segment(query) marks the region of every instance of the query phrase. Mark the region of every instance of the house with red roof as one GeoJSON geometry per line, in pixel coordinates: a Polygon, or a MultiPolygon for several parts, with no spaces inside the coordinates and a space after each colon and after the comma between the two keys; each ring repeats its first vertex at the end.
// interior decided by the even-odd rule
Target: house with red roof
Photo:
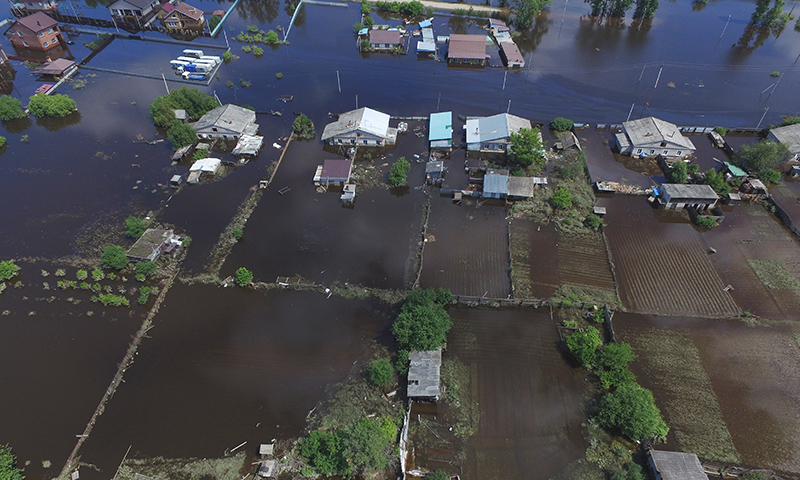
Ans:
{"type": "Polygon", "coordinates": [[[34,50],[46,51],[61,45],[63,38],[59,29],[58,22],[42,12],[37,12],[15,21],[6,31],[5,34],[12,46],[34,50]]]}
{"type": "Polygon", "coordinates": [[[205,27],[205,20],[203,11],[184,2],[177,2],[176,4],[166,3],[161,6],[161,10],[158,13],[158,17],[164,26],[170,29],[201,29],[205,27]]]}

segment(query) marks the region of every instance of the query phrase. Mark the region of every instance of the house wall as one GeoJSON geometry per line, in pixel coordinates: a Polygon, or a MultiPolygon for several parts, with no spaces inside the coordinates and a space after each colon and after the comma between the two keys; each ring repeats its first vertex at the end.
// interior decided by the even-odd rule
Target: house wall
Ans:
{"type": "Polygon", "coordinates": [[[30,30],[19,25],[14,25],[6,34],[11,44],[19,47],[40,50],[48,50],[60,45],[59,37],[60,33],[58,26],[46,29],[39,32],[35,33],[30,30]]]}
{"type": "Polygon", "coordinates": [[[121,3],[118,8],[110,8],[112,16],[122,17],[126,16],[143,17],[148,15],[152,12],[154,8],[159,2],[155,0],[146,7],[142,9],[126,3],[121,3]]]}
{"type": "Polygon", "coordinates": [[[366,134],[357,135],[355,132],[348,134],[335,136],[329,139],[329,145],[355,145],[357,144],[361,146],[379,146],[384,145],[385,141],[384,138],[366,134]]]}
{"type": "Polygon", "coordinates": [[[680,149],[656,146],[631,146],[629,155],[637,156],[643,153],[649,156],[660,155],[667,157],[687,157],[694,153],[694,150],[686,149],[680,149]]]}
{"type": "MultiPolygon", "coordinates": [[[[785,162],[796,162],[800,160],[800,152],[795,153],[791,153],[786,157],[785,162]]],[[[773,133],[771,130],[767,135],[767,139],[777,143],[781,143],[773,133]]],[[[791,151],[792,147],[789,145],[787,145],[791,151]]]]}
{"type": "Polygon", "coordinates": [[[238,140],[241,134],[235,132],[225,131],[219,131],[217,132],[205,130],[197,133],[198,137],[202,139],[213,139],[234,140],[238,140]]]}
{"type": "Polygon", "coordinates": [[[651,456],[648,456],[648,463],[651,471],[653,475],[654,480],[662,480],[662,477],[656,468],[653,460],[651,456]]]}
{"type": "Polygon", "coordinates": [[[204,19],[202,16],[200,21],[196,21],[181,14],[176,12],[172,12],[164,18],[162,18],[163,22],[167,28],[196,28],[204,26],[204,19]]]}

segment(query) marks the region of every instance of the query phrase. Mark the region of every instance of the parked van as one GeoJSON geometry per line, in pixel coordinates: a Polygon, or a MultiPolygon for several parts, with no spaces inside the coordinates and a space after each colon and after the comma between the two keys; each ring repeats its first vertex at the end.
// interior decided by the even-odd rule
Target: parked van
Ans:
{"type": "Polygon", "coordinates": [[[221,58],[218,56],[202,56],[201,55],[200,60],[210,60],[216,63],[220,63],[221,62],[221,58]]]}
{"type": "Polygon", "coordinates": [[[174,60],[170,61],[172,68],[177,69],[178,67],[182,67],[189,64],[190,62],[183,61],[179,60],[174,60]]]}
{"type": "Polygon", "coordinates": [[[207,65],[197,64],[188,64],[188,65],[180,67],[176,69],[178,73],[190,72],[191,73],[208,73],[213,68],[207,65]]]}
{"type": "Polygon", "coordinates": [[[183,51],[183,55],[189,57],[199,58],[203,56],[204,54],[205,53],[201,50],[189,49],[184,49],[183,51]]]}

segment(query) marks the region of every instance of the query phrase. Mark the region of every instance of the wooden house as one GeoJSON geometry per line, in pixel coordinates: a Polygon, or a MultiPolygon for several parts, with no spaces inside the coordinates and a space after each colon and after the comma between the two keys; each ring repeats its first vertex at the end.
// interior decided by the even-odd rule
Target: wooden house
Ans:
{"type": "Polygon", "coordinates": [[[653,117],[649,117],[622,123],[622,132],[615,134],[615,145],[620,154],[632,156],[659,156],[669,158],[684,158],[692,156],[696,149],[690,139],[684,137],[676,125],[653,117]]]}
{"type": "Polygon", "coordinates": [[[447,57],[448,64],[457,64],[481,66],[486,64],[488,57],[486,53],[486,35],[458,34],[451,34],[448,43],[449,43],[447,57]]]}
{"type": "Polygon", "coordinates": [[[25,49],[44,51],[48,51],[57,47],[60,48],[64,40],[58,25],[58,22],[42,12],[37,12],[15,21],[14,21],[6,31],[5,34],[12,46],[25,49]]]}
{"type": "Polygon", "coordinates": [[[158,17],[161,22],[166,28],[175,30],[184,29],[197,29],[201,30],[205,28],[205,20],[203,11],[184,2],[179,1],[174,5],[170,3],[165,3],[158,12],[158,17]]]}
{"type": "Polygon", "coordinates": [[[140,22],[152,16],[160,4],[160,0],[115,0],[108,8],[112,17],[119,21],[128,22],[140,22]]]}
{"type": "Polygon", "coordinates": [[[478,117],[468,118],[466,124],[466,136],[467,150],[491,153],[503,153],[507,152],[510,145],[510,137],[511,133],[518,133],[523,129],[531,129],[531,121],[511,114],[504,113],[488,117],[478,117]]]}

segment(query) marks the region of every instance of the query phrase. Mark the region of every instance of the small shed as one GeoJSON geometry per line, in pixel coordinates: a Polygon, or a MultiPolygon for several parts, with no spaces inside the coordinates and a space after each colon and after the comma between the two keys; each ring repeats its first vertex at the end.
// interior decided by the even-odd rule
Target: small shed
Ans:
{"type": "Polygon", "coordinates": [[[731,163],[726,161],[724,164],[727,172],[733,177],[739,178],[748,176],[744,170],[737,166],[731,163]]]}
{"type": "Polygon", "coordinates": [[[277,476],[276,460],[272,459],[267,460],[261,460],[258,470],[258,476],[264,478],[272,478],[277,476]]]}
{"type": "Polygon", "coordinates": [[[413,351],[409,353],[409,366],[407,386],[408,399],[437,401],[441,393],[440,384],[440,372],[442,361],[442,349],[428,351],[413,351]]]}
{"type": "Polygon", "coordinates": [[[500,51],[502,59],[504,60],[508,68],[525,68],[525,62],[524,57],[517,46],[513,41],[505,41],[500,43],[500,51]]]}
{"type": "Polygon", "coordinates": [[[489,170],[483,178],[483,196],[487,198],[502,198],[508,195],[508,172],[504,170],[489,170]]]}
{"type": "Polygon", "coordinates": [[[754,178],[750,178],[739,188],[746,193],[757,194],[765,194],[769,191],[761,180],[754,178]]]}
{"type": "Polygon", "coordinates": [[[258,154],[263,144],[263,136],[251,135],[242,135],[239,139],[232,153],[236,156],[245,155],[253,156],[258,154]]]}
{"type": "Polygon", "coordinates": [[[155,261],[165,248],[174,243],[179,244],[180,242],[175,238],[174,231],[170,229],[157,229],[149,228],[142,235],[130,248],[127,252],[128,258],[133,261],[155,261]]]}
{"type": "Polygon", "coordinates": [[[534,185],[532,177],[525,177],[509,176],[507,182],[507,198],[512,199],[525,199],[533,197],[534,185]]]}
{"type": "Polygon", "coordinates": [[[602,216],[606,214],[606,207],[602,206],[594,206],[593,208],[593,212],[595,215],[602,216]]]}
{"type": "Polygon", "coordinates": [[[175,109],[173,110],[175,118],[181,121],[185,121],[188,117],[186,111],[183,109],[175,109]]]}
{"type": "Polygon", "coordinates": [[[556,142],[555,146],[557,150],[564,150],[575,149],[581,152],[582,148],[578,139],[573,132],[567,132],[560,140],[556,142]]]}
{"type": "Polygon", "coordinates": [[[42,75],[63,76],[64,73],[76,66],[76,62],[64,58],[60,58],[53,61],[44,63],[32,72],[36,75],[42,75]]]}
{"type": "Polygon", "coordinates": [[[175,174],[177,175],[173,175],[169,182],[169,185],[176,188],[180,186],[182,182],[182,177],[183,176],[175,174]]]}
{"type": "Polygon", "coordinates": [[[221,163],[221,159],[205,158],[196,161],[190,168],[190,173],[187,182],[190,183],[198,183],[200,178],[203,173],[214,175],[217,171],[221,163]]]}
{"type": "Polygon", "coordinates": [[[343,187],[343,191],[340,196],[340,200],[344,203],[348,205],[354,203],[356,195],[356,184],[345,184],[343,187]]]}
{"type": "Polygon", "coordinates": [[[352,171],[353,162],[349,159],[326,159],[321,167],[319,177],[314,179],[316,183],[321,185],[336,184],[343,184],[349,181],[352,171]]]}
{"type": "Polygon", "coordinates": [[[664,207],[672,209],[678,209],[690,206],[699,211],[714,207],[719,199],[718,195],[709,185],[675,184],[663,184],[661,199],[664,207]]]}
{"type": "Polygon", "coordinates": [[[438,161],[428,161],[426,164],[426,183],[429,185],[441,185],[443,181],[444,177],[444,162],[440,160],[438,161]]]}
{"type": "Polygon", "coordinates": [[[692,453],[650,450],[648,457],[648,462],[653,474],[655,480],[709,480],[696,454],[692,453]]]}

